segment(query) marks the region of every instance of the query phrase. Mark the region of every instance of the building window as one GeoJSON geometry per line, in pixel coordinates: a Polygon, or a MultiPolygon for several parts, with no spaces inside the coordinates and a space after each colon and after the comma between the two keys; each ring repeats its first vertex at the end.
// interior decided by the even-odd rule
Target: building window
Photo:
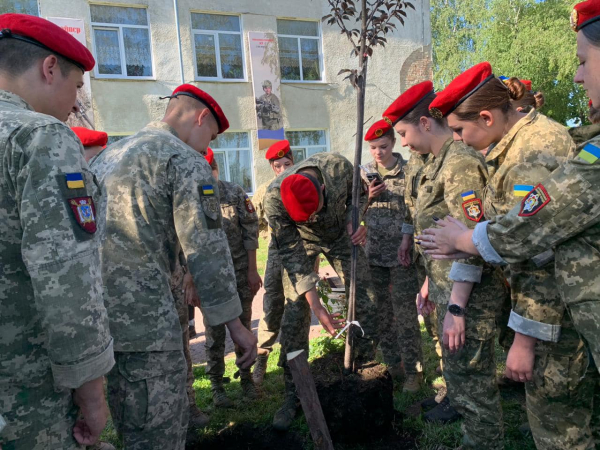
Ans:
{"type": "Polygon", "coordinates": [[[106,78],[141,78],[151,79],[153,74],[152,69],[152,62],[150,33],[146,8],[106,6],[102,5],[90,5],[95,54],[97,62],[95,72],[97,77],[106,78]]]}
{"type": "Polygon", "coordinates": [[[326,130],[312,130],[310,131],[286,131],[285,134],[286,139],[290,142],[290,146],[294,157],[294,162],[295,164],[317,153],[325,152],[329,152],[329,147],[326,130]]]}
{"type": "Polygon", "coordinates": [[[219,135],[216,140],[212,141],[210,145],[213,151],[219,167],[220,178],[242,186],[247,193],[252,193],[254,189],[252,174],[253,173],[252,162],[252,153],[249,135],[247,132],[228,132],[219,135]]]}
{"type": "Polygon", "coordinates": [[[192,13],[192,28],[196,66],[196,74],[198,79],[224,80],[245,80],[244,56],[240,17],[231,15],[223,15],[200,13],[192,13]]]}
{"type": "Polygon", "coordinates": [[[0,14],[11,13],[15,13],[26,14],[35,16],[39,16],[38,0],[0,0],[0,14]]]}
{"type": "Polygon", "coordinates": [[[277,25],[279,52],[282,81],[322,81],[322,67],[321,36],[320,27],[318,22],[277,19],[277,25]]]}

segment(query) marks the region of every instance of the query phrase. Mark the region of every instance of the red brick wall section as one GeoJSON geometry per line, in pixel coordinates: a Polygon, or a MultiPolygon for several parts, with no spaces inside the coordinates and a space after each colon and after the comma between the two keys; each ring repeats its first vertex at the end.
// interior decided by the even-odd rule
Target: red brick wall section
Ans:
{"type": "Polygon", "coordinates": [[[402,92],[414,85],[427,80],[432,80],[433,76],[431,50],[429,46],[426,46],[412,52],[410,56],[405,61],[400,72],[400,90],[402,92]]]}

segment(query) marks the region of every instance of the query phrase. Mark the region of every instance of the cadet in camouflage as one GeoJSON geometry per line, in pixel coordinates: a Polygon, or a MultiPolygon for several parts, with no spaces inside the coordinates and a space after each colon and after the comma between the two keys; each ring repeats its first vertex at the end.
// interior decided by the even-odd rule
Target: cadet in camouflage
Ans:
{"type": "MultiPolygon", "coordinates": [[[[429,300],[435,304],[439,329],[443,329],[443,351],[444,375],[451,404],[464,418],[462,447],[472,449],[503,449],[503,424],[499,393],[495,374],[496,364],[494,352],[496,325],[501,305],[497,297],[507,290],[496,270],[479,258],[471,258],[453,262],[435,261],[419,249],[425,261],[429,300]]],[[[460,142],[455,142],[445,120],[432,118],[428,108],[437,100],[431,82],[424,82],[410,88],[396,100],[384,114],[390,115],[404,146],[409,146],[420,152],[430,154],[415,183],[417,193],[413,223],[417,234],[438,218],[453,213],[467,226],[472,227],[484,216],[480,197],[487,180],[487,173],[482,157],[476,151],[460,142]]],[[[435,417],[437,408],[444,409],[443,404],[426,414],[426,420],[435,417]]]]}
{"type": "MultiPolygon", "coordinates": [[[[227,237],[235,271],[237,290],[241,301],[242,309],[240,320],[245,327],[251,331],[252,302],[254,297],[262,284],[256,265],[256,251],[258,247],[258,219],[254,206],[242,187],[233,183],[218,179],[221,212],[223,219],[223,228],[227,237]]],[[[225,364],[224,360],[226,331],[224,325],[210,326],[205,319],[207,362],[206,373],[210,380],[216,407],[220,399],[224,400],[223,376],[225,371],[225,364]]],[[[245,396],[250,399],[257,398],[257,392],[254,386],[249,368],[240,370],[240,374],[242,389],[245,396]]],[[[218,175],[218,169],[213,159],[213,174],[218,175]]],[[[236,347],[236,353],[241,352],[236,347]]]]}
{"type": "MultiPolygon", "coordinates": [[[[309,302],[319,302],[318,305],[311,303],[318,318],[322,321],[332,320],[318,300],[315,287],[320,278],[314,271],[316,257],[322,253],[345,283],[348,290],[352,246],[347,226],[351,221],[351,195],[353,168],[349,161],[336,154],[323,153],[311,156],[287,171],[270,185],[265,200],[265,209],[268,222],[272,229],[272,238],[275,242],[284,267],[284,289],[286,293],[286,303],[281,332],[282,349],[279,364],[284,367],[287,398],[282,413],[286,417],[281,423],[288,426],[295,413],[293,405],[294,388],[284,355],[290,352],[303,349],[308,352],[308,336],[310,321],[310,311],[309,302]],[[289,177],[308,170],[318,179],[319,185],[325,189],[323,208],[314,214],[312,220],[300,223],[293,220],[282,201],[281,185],[289,177]]],[[[365,339],[358,339],[356,345],[360,360],[371,360],[374,356],[374,345],[377,341],[378,319],[374,293],[364,251],[359,251],[357,275],[356,316],[365,332],[365,339]]]]}
{"type": "MultiPolygon", "coordinates": [[[[268,252],[264,280],[263,315],[260,320],[258,330],[258,356],[253,376],[255,384],[261,384],[265,374],[269,355],[279,335],[284,310],[285,298],[282,278],[283,268],[275,245],[272,239],[264,208],[264,200],[268,187],[274,179],[260,186],[255,193],[252,200],[255,206],[259,222],[259,234],[268,238],[268,252]]],[[[293,154],[287,139],[271,145],[264,156],[269,162],[275,176],[282,174],[285,170],[293,165],[293,154]]]]}
{"type": "Polygon", "coordinates": [[[405,216],[405,183],[404,162],[400,154],[393,152],[395,142],[394,129],[382,119],[371,126],[365,137],[374,160],[365,165],[361,175],[369,188],[369,205],[364,219],[367,229],[367,242],[365,247],[377,300],[378,311],[380,316],[380,345],[385,361],[393,372],[397,371],[402,360],[407,377],[403,388],[404,392],[418,392],[422,378],[422,363],[423,359],[419,324],[415,296],[419,289],[414,265],[401,266],[398,259],[398,253],[402,237],[403,220],[405,216]],[[384,182],[371,181],[367,178],[367,174],[378,173],[384,182]]]}
{"type": "Polygon", "coordinates": [[[115,425],[127,448],[138,449],[184,448],[189,403],[185,391],[186,365],[182,349],[182,335],[175,303],[170,288],[170,281],[181,249],[186,256],[187,265],[202,300],[201,308],[207,323],[215,326],[226,322],[234,341],[243,345],[246,356],[237,361],[247,367],[255,356],[255,338],[241,324],[238,318],[242,310],[234,279],[235,275],[226,236],[223,230],[218,198],[219,193],[209,166],[200,153],[217,134],[224,131],[228,124],[218,104],[206,93],[190,85],[181,85],[171,95],[164,121],[151,123],[138,133],[109,147],[94,160],[92,167],[105,189],[105,235],[101,252],[106,304],[114,338],[117,364],[109,375],[109,401],[115,425]],[[178,137],[183,136],[195,145],[195,150],[178,137]],[[146,414],[147,408],[155,413],[146,414]]]}
{"type": "Polygon", "coordinates": [[[103,304],[97,217],[100,190],[84,159],[82,145],[64,122],[75,109],[77,88],[83,84],[83,71],[93,68],[94,60],[90,52],[61,28],[41,18],[18,14],[2,14],[0,18],[0,128],[0,268],[0,448],[22,450],[67,450],[80,448],[80,443],[93,445],[106,424],[107,412],[103,389],[103,377],[114,365],[113,346],[106,309],[103,304]],[[75,422],[81,412],[91,436],[88,440],[82,439],[81,425],[75,422]],[[56,83],[48,82],[48,72],[52,74],[56,83]],[[23,41],[32,38],[38,45],[23,41]]]}

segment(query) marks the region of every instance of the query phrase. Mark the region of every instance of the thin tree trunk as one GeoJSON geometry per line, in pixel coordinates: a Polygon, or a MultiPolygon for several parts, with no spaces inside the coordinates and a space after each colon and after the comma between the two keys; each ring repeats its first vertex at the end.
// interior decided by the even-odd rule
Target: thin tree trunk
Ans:
{"type": "MultiPolygon", "coordinates": [[[[352,224],[353,230],[357,230],[359,225],[359,206],[361,182],[360,171],[362,148],[364,114],[365,94],[368,58],[365,56],[366,48],[366,25],[367,21],[366,10],[366,0],[362,0],[362,8],[361,45],[359,59],[360,76],[357,80],[357,131],[356,136],[353,181],[352,194],[352,224]]],[[[352,322],[356,320],[356,278],[358,251],[358,247],[354,245],[352,251],[349,298],[348,299],[348,322],[352,322]]],[[[353,355],[355,332],[355,326],[351,325],[348,329],[345,348],[344,365],[346,372],[354,371],[354,355],[353,355]]]]}

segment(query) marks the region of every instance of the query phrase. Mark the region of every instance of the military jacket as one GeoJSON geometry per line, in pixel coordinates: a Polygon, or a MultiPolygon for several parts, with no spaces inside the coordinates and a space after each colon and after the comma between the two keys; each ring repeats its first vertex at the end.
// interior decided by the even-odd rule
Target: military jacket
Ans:
{"type": "Polygon", "coordinates": [[[248,265],[248,250],[256,250],[258,247],[258,218],[253,204],[241,186],[227,181],[219,180],[219,189],[221,212],[223,220],[223,228],[226,234],[235,270],[247,269],[248,265]]]}
{"type": "MultiPolygon", "coordinates": [[[[437,156],[431,155],[422,169],[416,182],[417,192],[414,221],[415,231],[419,234],[434,223],[433,217],[443,218],[449,215],[458,218],[470,227],[474,227],[477,219],[481,219],[483,215],[480,198],[487,179],[486,170],[481,157],[471,148],[449,138],[437,156]],[[480,210],[474,211],[471,218],[469,210],[464,209],[464,203],[479,200],[472,203],[480,210]]],[[[433,260],[419,249],[424,258],[429,278],[430,291],[434,294],[435,303],[448,303],[454,281],[480,282],[484,264],[482,258],[473,258],[454,262],[433,260]]]]}
{"type": "Polygon", "coordinates": [[[91,165],[105,189],[106,221],[101,257],[105,291],[105,301],[115,342],[115,351],[164,351],[181,349],[181,329],[169,283],[181,248],[184,252],[189,270],[202,301],[201,309],[208,323],[213,326],[235,319],[241,312],[241,304],[237,292],[233,265],[226,236],[222,228],[218,188],[212,176],[210,167],[204,158],[178,138],[176,132],[164,122],[153,122],[136,134],[114,144],[97,156],[91,165]]]}
{"type": "Polygon", "coordinates": [[[592,124],[583,126],[570,128],[568,131],[575,143],[578,145],[582,144],[592,139],[600,134],[600,124],[592,124]]]}
{"type": "Polygon", "coordinates": [[[411,151],[411,155],[408,162],[404,167],[405,177],[405,190],[404,197],[406,206],[402,229],[402,234],[414,234],[414,225],[413,218],[416,213],[417,185],[419,178],[419,173],[424,166],[430,154],[420,154],[417,152],[411,151]]]}
{"type": "Polygon", "coordinates": [[[112,342],[107,315],[103,302],[98,243],[97,220],[100,191],[84,159],[81,143],[65,124],[50,116],[37,113],[19,96],[0,89],[0,407],[9,409],[20,399],[7,397],[11,387],[26,388],[39,386],[51,370],[57,388],[70,389],[106,374],[114,363],[112,342]]]}
{"type": "MultiPolygon", "coordinates": [[[[495,168],[495,174],[490,177],[484,193],[484,209],[487,218],[505,214],[516,204],[523,200],[524,196],[561,164],[576,147],[565,127],[533,110],[514,125],[509,131],[491,150],[486,157],[487,165],[495,168]]],[[[545,340],[557,342],[560,334],[561,323],[566,311],[556,289],[553,251],[549,249],[529,261],[511,264],[508,276],[513,290],[513,307],[508,325],[517,332],[545,340]]]]}
{"type": "Polygon", "coordinates": [[[343,233],[347,233],[346,226],[351,220],[352,187],[353,169],[352,164],[345,158],[339,155],[330,153],[320,153],[312,156],[288,169],[271,183],[265,197],[265,211],[268,223],[272,228],[272,234],[284,267],[287,271],[298,294],[303,294],[316,286],[319,279],[304,247],[303,242],[313,243],[326,247],[341,237],[343,233]],[[287,212],[281,199],[280,188],[282,182],[286,177],[308,168],[313,168],[320,174],[322,183],[325,187],[325,204],[322,210],[317,214],[313,222],[299,223],[294,222],[287,212]]]}
{"type": "Polygon", "coordinates": [[[252,202],[256,210],[258,221],[258,225],[259,233],[261,237],[266,238],[270,241],[270,233],[265,211],[264,204],[265,197],[268,188],[275,178],[274,178],[269,181],[265,183],[258,187],[254,194],[252,198],[252,202]]]}
{"type": "MultiPolygon", "coordinates": [[[[402,240],[402,228],[406,210],[404,198],[405,190],[405,175],[404,170],[405,162],[399,153],[392,153],[398,159],[396,164],[383,178],[387,189],[372,201],[364,217],[367,228],[367,242],[365,249],[370,265],[385,267],[391,267],[398,266],[398,249],[402,240]]],[[[378,172],[378,164],[374,161],[365,166],[369,172],[378,172]]],[[[361,170],[361,175],[367,184],[366,174],[361,170]]]]}
{"type": "Polygon", "coordinates": [[[526,260],[555,246],[555,263],[557,282],[563,301],[575,304],[589,301],[600,302],[600,278],[597,271],[600,266],[600,197],[597,190],[600,185],[600,159],[593,155],[600,156],[600,136],[578,147],[577,155],[553,172],[534,190],[504,216],[496,217],[490,221],[478,224],[473,233],[473,241],[480,253],[486,260],[495,264],[505,264],[526,260]]]}

